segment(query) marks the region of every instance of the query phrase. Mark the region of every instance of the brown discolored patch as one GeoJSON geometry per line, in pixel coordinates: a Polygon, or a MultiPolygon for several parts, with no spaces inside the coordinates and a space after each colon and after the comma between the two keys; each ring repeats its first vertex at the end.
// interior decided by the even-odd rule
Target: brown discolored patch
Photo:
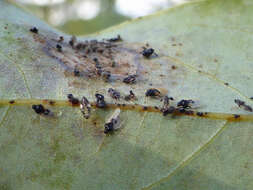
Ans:
{"type": "Polygon", "coordinates": [[[48,40],[38,35],[34,37],[37,42],[39,37],[41,41],[47,40],[46,47],[43,48],[50,56],[58,60],[60,64],[64,67],[66,72],[74,73],[74,76],[86,77],[96,79],[106,79],[107,83],[109,81],[118,80],[122,81],[126,78],[130,76],[134,76],[137,78],[144,70],[144,66],[140,66],[140,60],[143,59],[139,51],[139,47],[131,46],[125,43],[116,41],[112,42],[109,40],[104,40],[100,41],[94,40],[80,42],[70,43],[64,42],[59,45],[59,40],[48,40]]]}
{"type": "Polygon", "coordinates": [[[218,61],[215,57],[214,62],[218,62],[218,61]]]}

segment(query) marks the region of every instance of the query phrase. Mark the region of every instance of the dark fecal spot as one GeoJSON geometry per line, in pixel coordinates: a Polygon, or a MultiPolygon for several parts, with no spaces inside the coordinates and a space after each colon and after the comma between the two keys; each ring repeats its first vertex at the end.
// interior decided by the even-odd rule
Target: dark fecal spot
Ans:
{"type": "Polygon", "coordinates": [[[16,102],[14,100],[10,100],[9,102],[10,104],[14,104],[16,102]]]}
{"type": "Polygon", "coordinates": [[[234,114],[234,118],[236,119],[240,117],[240,115],[234,114]]]}
{"type": "Polygon", "coordinates": [[[55,103],[55,101],[50,100],[49,103],[52,107],[55,103]]]}
{"type": "Polygon", "coordinates": [[[249,98],[253,100],[253,97],[251,97],[249,98]]]}
{"type": "Polygon", "coordinates": [[[174,64],[173,66],[172,64],[171,69],[175,70],[177,68],[174,64]]]}
{"type": "Polygon", "coordinates": [[[197,112],[197,115],[201,117],[202,116],[205,114],[202,112],[197,112]]]}
{"type": "Polygon", "coordinates": [[[159,109],[157,106],[153,107],[157,110],[159,109]]]}
{"type": "Polygon", "coordinates": [[[177,44],[172,44],[172,46],[177,46],[177,44]]]}
{"type": "Polygon", "coordinates": [[[118,107],[122,106],[120,105],[122,104],[117,104],[118,107]]]}
{"type": "Polygon", "coordinates": [[[127,106],[125,105],[127,104],[122,104],[123,107],[127,106]]]}
{"type": "Polygon", "coordinates": [[[34,27],[29,30],[32,32],[38,34],[38,29],[35,27],[34,27]]]}
{"type": "Polygon", "coordinates": [[[228,83],[223,83],[227,86],[230,84],[228,83]]]}

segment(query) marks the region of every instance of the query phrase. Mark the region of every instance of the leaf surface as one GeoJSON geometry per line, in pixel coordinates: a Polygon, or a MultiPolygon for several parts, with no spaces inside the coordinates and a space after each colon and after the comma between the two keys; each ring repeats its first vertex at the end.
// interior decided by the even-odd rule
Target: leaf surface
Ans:
{"type": "Polygon", "coordinates": [[[75,49],[68,44],[70,36],[62,34],[31,15],[1,0],[0,25],[0,166],[0,189],[231,189],[251,189],[253,184],[251,179],[252,165],[252,117],[250,113],[234,104],[234,99],[239,99],[251,106],[253,90],[250,86],[253,80],[251,48],[252,40],[252,4],[250,0],[239,1],[235,0],[215,0],[190,3],[150,16],[137,19],[89,36],[78,38],[78,43],[82,41],[90,47],[95,47],[85,40],[99,40],[97,47],[105,49],[103,53],[88,53],[87,48],[75,49]],[[95,102],[95,93],[103,93],[108,103],[120,103],[122,108],[120,116],[122,128],[111,135],[105,135],[103,131],[105,121],[113,113],[113,109],[93,109],[89,120],[84,119],[79,109],[66,103],[57,103],[66,100],[69,93],[79,98],[86,96],[90,101],[95,102]],[[182,99],[191,99],[199,103],[198,111],[210,113],[211,117],[183,116],[164,116],[160,113],[149,112],[150,106],[163,106],[159,99],[145,97],[145,91],[150,88],[158,88],[174,98],[173,104],[182,99]],[[113,86],[125,96],[132,89],[139,100],[128,102],[122,99],[118,101],[112,99],[106,91],[113,86]],[[53,112],[54,116],[37,115],[30,106],[41,101],[53,112]],[[94,58],[98,59],[103,67],[112,72],[109,82],[96,74],[94,58]],[[116,37],[119,33],[124,41],[115,43],[115,47],[105,48],[102,39],[116,37]],[[142,56],[141,52],[147,43],[159,54],[148,59],[142,56]],[[138,75],[136,84],[126,84],[121,81],[130,74],[138,75]],[[240,114],[242,119],[234,123],[233,114],[240,114]],[[35,26],[39,29],[38,35],[28,30],[35,26]],[[55,105],[49,105],[45,99],[55,99],[55,105]],[[128,104],[133,109],[124,109],[123,103],[128,104]],[[64,42],[58,42],[60,34],[64,37],[64,42]],[[80,73],[80,77],[73,74],[76,68],[80,73]],[[55,47],[58,43],[62,46],[61,52],[55,47]],[[15,99],[16,103],[11,104],[5,101],[15,99]],[[148,106],[148,110],[142,109],[137,105],[148,106]],[[114,60],[117,67],[110,67],[114,60]],[[26,103],[17,103],[23,99],[26,99],[26,103]]]}

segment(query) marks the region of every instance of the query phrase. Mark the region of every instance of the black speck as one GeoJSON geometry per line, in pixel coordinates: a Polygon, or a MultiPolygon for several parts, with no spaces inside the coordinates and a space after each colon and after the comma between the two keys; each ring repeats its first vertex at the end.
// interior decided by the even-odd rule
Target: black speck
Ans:
{"type": "Polygon", "coordinates": [[[74,76],[80,76],[80,72],[76,67],[74,70],[74,76]]]}
{"type": "Polygon", "coordinates": [[[59,52],[62,52],[62,46],[58,44],[57,43],[56,47],[59,52]]]}
{"type": "Polygon", "coordinates": [[[38,34],[38,29],[35,27],[34,27],[29,30],[32,32],[38,34]]]}
{"type": "Polygon", "coordinates": [[[240,115],[236,114],[234,114],[234,118],[236,119],[240,117],[240,115]]]}
{"type": "Polygon", "coordinates": [[[230,84],[228,83],[224,83],[224,85],[228,86],[230,84]]]}
{"type": "Polygon", "coordinates": [[[204,115],[203,112],[197,112],[197,115],[201,117],[204,115]]]}

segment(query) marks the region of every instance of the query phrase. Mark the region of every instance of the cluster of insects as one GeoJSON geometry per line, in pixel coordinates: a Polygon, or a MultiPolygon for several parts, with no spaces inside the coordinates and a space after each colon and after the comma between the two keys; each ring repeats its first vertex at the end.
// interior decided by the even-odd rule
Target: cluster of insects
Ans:
{"type": "MultiPolygon", "coordinates": [[[[78,77],[85,76],[104,79],[103,81],[108,82],[117,76],[121,76],[120,81],[126,84],[136,84],[138,81],[138,72],[129,66],[130,67],[120,69],[122,66],[120,61],[122,57],[116,58],[126,48],[122,46],[123,39],[119,34],[116,37],[100,41],[94,40],[78,42],[76,37],[72,36],[66,43],[61,35],[52,46],[53,52],[57,55],[61,55],[66,52],[71,54],[73,52],[78,52],[78,54],[81,64],[72,64],[67,65],[71,70],[74,76],[78,77]],[[116,70],[122,70],[122,73],[116,73],[116,70]],[[69,51],[67,49],[75,50],[67,52],[69,51]]],[[[175,98],[167,96],[168,92],[158,88],[150,88],[145,91],[144,95],[149,98],[161,99],[163,103],[161,107],[155,106],[154,108],[160,112],[165,116],[169,114],[180,113],[178,114],[196,115],[201,117],[208,114],[205,112],[194,112],[196,101],[189,99],[183,99],[173,104],[175,98]]],[[[80,106],[80,111],[85,119],[89,119],[92,111],[92,107],[94,106],[98,108],[105,108],[109,107],[105,99],[104,95],[97,93],[95,95],[96,100],[94,104],[90,103],[88,99],[83,96],[80,100],[71,94],[67,96],[69,103],[74,106],[80,106]]],[[[114,112],[104,124],[104,133],[110,133],[120,128],[120,115],[121,111],[120,108],[116,108],[114,112]]],[[[117,90],[110,87],[107,91],[110,97],[115,100],[135,101],[138,99],[133,90],[130,90],[128,95],[123,95],[117,90]]],[[[142,59],[150,59],[158,56],[154,49],[146,45],[146,47],[142,47],[142,51],[136,51],[138,56],[142,59]]],[[[37,105],[33,105],[32,108],[37,114],[44,115],[50,115],[50,110],[45,108],[41,103],[37,105]]],[[[234,101],[240,108],[253,113],[253,109],[243,101],[236,99],[234,101]]],[[[38,35],[39,31],[35,26],[29,31],[38,35]]],[[[149,106],[142,106],[142,110],[149,110],[149,106]]],[[[241,115],[234,115],[234,118],[239,118],[241,115]]],[[[172,65],[172,70],[176,69],[176,66],[172,65]]],[[[117,104],[123,107],[127,104],[117,104]]],[[[125,58],[131,57],[122,54],[125,58]]],[[[128,62],[130,62],[135,59],[129,59],[128,62]]],[[[67,64],[67,61],[61,61],[63,62],[67,64]]],[[[228,83],[224,83],[225,85],[229,85],[228,83]]],[[[136,56],[134,53],[132,56],[136,56]]],[[[131,52],[127,50],[126,52],[131,52]]]]}

